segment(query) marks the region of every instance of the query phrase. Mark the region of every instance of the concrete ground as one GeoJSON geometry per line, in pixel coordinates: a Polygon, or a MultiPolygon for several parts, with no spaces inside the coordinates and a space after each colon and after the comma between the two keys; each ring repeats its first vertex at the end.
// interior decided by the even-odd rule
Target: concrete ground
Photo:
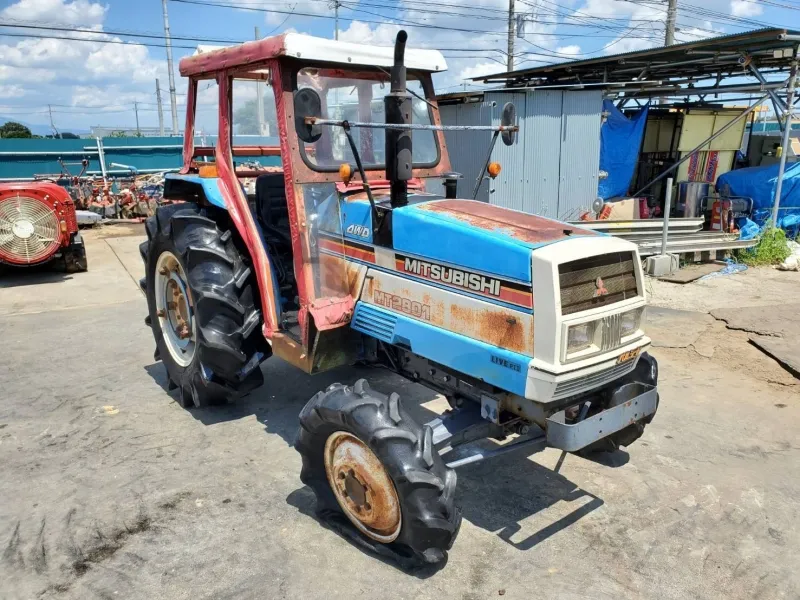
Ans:
{"type": "Polygon", "coordinates": [[[550,450],[460,469],[458,495],[465,521],[445,569],[408,574],[357,549],[313,518],[313,494],[299,482],[300,459],[292,447],[299,409],[314,392],[335,380],[349,382],[366,375],[382,391],[397,390],[422,419],[442,403],[426,389],[381,372],[345,369],[311,378],[274,358],[263,365],[267,385],[226,408],[186,411],[164,390],[165,370],[153,360],[153,339],[143,323],[146,306],[135,282],[142,274],[137,248],[142,231],[101,230],[87,235],[90,272],[68,276],[33,272],[0,279],[0,598],[110,599],[285,598],[619,598],[799,598],[800,512],[800,386],[795,378],[747,342],[746,332],[732,331],[706,312],[735,303],[730,294],[758,293],[771,306],[782,301],[775,291],[793,288],[769,270],[741,274],[670,290],[657,281],[656,303],[666,308],[651,311],[650,324],[661,369],[659,413],[638,443],[597,463],[569,455],[559,473],[552,471],[561,453],[550,450]]]}

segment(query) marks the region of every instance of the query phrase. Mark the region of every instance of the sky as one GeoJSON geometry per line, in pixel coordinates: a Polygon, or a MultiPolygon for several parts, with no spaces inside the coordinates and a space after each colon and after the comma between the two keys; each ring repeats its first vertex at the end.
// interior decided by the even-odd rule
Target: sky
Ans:
{"type": "MultiPolygon", "coordinates": [[[[0,0],[0,116],[35,124],[49,124],[50,112],[59,131],[84,130],[93,125],[133,127],[136,102],[141,126],[157,126],[156,79],[160,80],[166,126],[171,124],[161,0],[0,0]]],[[[224,45],[253,39],[258,26],[262,37],[290,30],[327,38],[334,37],[334,3],[339,3],[339,40],[391,46],[399,28],[409,31],[409,46],[441,49],[450,69],[433,80],[439,92],[476,88],[468,78],[506,70],[508,0],[244,0],[168,0],[168,7],[175,62],[179,120],[182,124],[186,83],[176,71],[179,58],[192,54],[198,43],[224,45]]],[[[515,64],[518,68],[579,58],[594,57],[663,45],[666,16],[666,0],[516,0],[516,18],[522,26],[522,36],[515,38],[515,64]]],[[[769,26],[800,28],[800,0],[678,0],[677,42],[769,26]]]]}

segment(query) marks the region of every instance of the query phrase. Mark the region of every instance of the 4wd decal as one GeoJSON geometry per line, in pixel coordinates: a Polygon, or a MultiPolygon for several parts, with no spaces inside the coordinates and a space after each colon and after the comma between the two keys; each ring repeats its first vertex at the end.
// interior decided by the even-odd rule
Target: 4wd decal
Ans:
{"type": "Polygon", "coordinates": [[[416,258],[395,254],[395,266],[398,271],[443,284],[449,287],[455,287],[467,290],[479,295],[493,298],[528,308],[533,306],[532,290],[524,285],[469,271],[450,267],[416,258]]]}
{"type": "Polygon", "coordinates": [[[346,233],[355,236],[363,238],[369,238],[370,232],[368,227],[362,225],[350,224],[346,229],[346,233]]]}

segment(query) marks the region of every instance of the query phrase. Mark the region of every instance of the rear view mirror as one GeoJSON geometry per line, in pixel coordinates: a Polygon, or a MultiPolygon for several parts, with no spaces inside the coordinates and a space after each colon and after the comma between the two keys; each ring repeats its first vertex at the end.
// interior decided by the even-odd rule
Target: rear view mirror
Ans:
{"type": "MultiPolygon", "coordinates": [[[[501,126],[506,127],[511,127],[516,125],[516,112],[515,105],[508,101],[503,108],[501,118],[501,126]]],[[[516,135],[516,131],[504,130],[501,134],[503,143],[508,146],[512,145],[515,141],[516,135]]]]}
{"type": "Polygon", "coordinates": [[[304,143],[315,143],[321,136],[321,129],[319,125],[306,123],[305,119],[308,117],[321,118],[321,100],[319,94],[311,88],[303,88],[294,92],[295,129],[298,136],[304,143]]]}

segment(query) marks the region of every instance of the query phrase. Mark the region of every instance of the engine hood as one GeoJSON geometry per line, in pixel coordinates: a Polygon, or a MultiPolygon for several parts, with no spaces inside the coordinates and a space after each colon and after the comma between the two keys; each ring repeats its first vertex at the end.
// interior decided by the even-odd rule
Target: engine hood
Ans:
{"type": "Polygon", "coordinates": [[[424,202],[395,209],[392,216],[393,243],[395,250],[525,282],[531,282],[531,250],[580,236],[598,236],[596,232],[554,220],[471,200],[449,199],[424,202]]]}

